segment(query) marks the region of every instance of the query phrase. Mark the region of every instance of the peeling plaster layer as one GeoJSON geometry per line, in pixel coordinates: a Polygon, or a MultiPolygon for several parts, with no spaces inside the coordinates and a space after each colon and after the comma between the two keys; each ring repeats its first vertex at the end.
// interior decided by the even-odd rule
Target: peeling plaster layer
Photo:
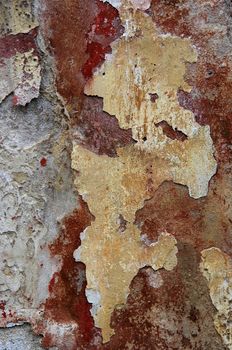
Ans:
{"type": "Polygon", "coordinates": [[[4,59],[0,67],[0,72],[2,79],[0,85],[0,102],[2,102],[10,93],[14,92],[13,103],[16,105],[22,105],[24,106],[28,103],[34,98],[36,98],[39,96],[39,92],[41,80],[40,71],[40,67],[38,55],[32,50],[24,53],[17,53],[9,59],[4,59]]]}
{"type": "MultiPolygon", "coordinates": [[[[163,267],[170,270],[176,265],[176,241],[172,236],[166,233],[161,234],[157,242],[148,246],[141,241],[140,232],[134,224],[135,213],[142,205],[147,193],[147,185],[146,168],[153,157],[145,153],[139,152],[131,146],[118,150],[119,157],[111,158],[104,156],[100,157],[79,146],[75,146],[72,155],[72,167],[80,173],[76,178],[76,186],[83,197],[87,201],[90,211],[94,215],[95,220],[90,227],[86,229],[81,246],[74,255],[86,264],[87,288],[99,296],[100,304],[94,305],[96,326],[102,328],[103,337],[104,341],[108,341],[110,336],[113,332],[110,328],[110,317],[115,306],[125,302],[131,281],[140,268],[150,264],[155,270],[163,267]],[[123,233],[118,232],[118,219],[121,214],[128,223],[123,233]],[[94,168],[95,176],[91,175],[94,168]]],[[[161,171],[155,176],[153,181],[162,182],[163,170],[162,163],[154,165],[161,171]]]]}
{"type": "Polygon", "coordinates": [[[193,113],[180,107],[177,97],[177,92],[179,88],[190,92],[190,88],[184,80],[185,68],[185,62],[195,62],[197,56],[189,40],[170,36],[159,36],[150,17],[139,11],[129,12],[122,6],[121,12],[126,25],[126,31],[123,38],[116,41],[112,46],[112,55],[108,55],[106,61],[102,66],[87,83],[85,89],[85,94],[103,97],[103,109],[111,115],[115,115],[122,129],[131,128],[133,139],[137,141],[135,147],[150,152],[156,157],[164,158],[169,168],[169,177],[174,181],[188,186],[190,193],[195,199],[207,194],[209,180],[216,173],[216,162],[213,156],[213,146],[208,127],[201,127],[195,120],[193,113]],[[174,141],[164,134],[162,128],[155,125],[165,120],[173,129],[179,130],[187,136],[187,140],[184,144],[176,140],[174,141]],[[152,101],[150,94],[157,94],[156,102],[152,101]]]}
{"type": "Polygon", "coordinates": [[[221,336],[224,342],[228,347],[228,349],[232,350],[232,308],[231,304],[232,298],[232,264],[231,257],[220,250],[220,249],[214,247],[202,251],[202,255],[201,270],[203,274],[207,280],[211,298],[214,305],[217,311],[214,321],[216,329],[221,336]]]}
{"type": "Polygon", "coordinates": [[[1,78],[0,87],[0,104],[10,93],[14,92],[13,103],[15,105],[22,105],[24,106],[34,98],[39,97],[39,92],[41,80],[41,71],[38,52],[35,40],[36,40],[37,30],[34,28],[38,25],[34,20],[32,13],[32,1],[13,1],[13,0],[6,3],[0,1],[0,27],[2,27],[0,35],[0,74],[1,78]]]}

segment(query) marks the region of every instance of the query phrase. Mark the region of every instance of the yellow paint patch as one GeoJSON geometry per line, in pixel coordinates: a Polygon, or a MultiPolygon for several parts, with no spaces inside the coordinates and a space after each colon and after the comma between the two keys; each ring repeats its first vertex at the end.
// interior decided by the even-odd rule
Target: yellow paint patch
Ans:
{"type": "Polygon", "coordinates": [[[229,256],[221,251],[220,249],[214,247],[202,251],[202,255],[201,270],[203,274],[207,279],[210,293],[211,299],[214,305],[217,310],[214,321],[215,327],[218,332],[221,336],[223,340],[225,345],[231,350],[232,348],[232,307],[231,303],[232,289],[232,262],[229,256]]]}
{"type": "Polygon", "coordinates": [[[153,164],[157,166],[156,173],[154,177],[155,187],[165,179],[165,161],[159,160],[153,162],[152,156],[136,149],[132,146],[119,149],[119,158],[110,158],[106,156],[99,156],[79,146],[75,146],[73,152],[73,160],[72,165],[75,170],[79,171],[79,176],[76,177],[76,185],[79,192],[87,202],[91,213],[95,216],[95,220],[89,228],[85,231],[81,246],[75,253],[76,258],[86,264],[86,271],[88,284],[87,288],[99,294],[101,307],[94,316],[97,326],[102,328],[103,337],[106,342],[112,333],[110,326],[111,313],[116,305],[124,303],[129,290],[130,283],[140,268],[150,264],[154,269],[164,268],[171,270],[176,264],[176,241],[174,237],[166,233],[161,235],[158,242],[148,247],[140,240],[140,230],[133,224],[136,210],[142,206],[145,199],[148,198],[146,168],[153,164]],[[123,233],[119,232],[118,218],[121,214],[128,223],[126,229],[123,233]]]}

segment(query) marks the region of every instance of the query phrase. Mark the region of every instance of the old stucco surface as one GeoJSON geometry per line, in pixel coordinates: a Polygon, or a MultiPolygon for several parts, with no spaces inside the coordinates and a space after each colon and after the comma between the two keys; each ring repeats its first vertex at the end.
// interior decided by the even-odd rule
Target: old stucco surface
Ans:
{"type": "Polygon", "coordinates": [[[220,350],[231,349],[231,227],[232,217],[231,194],[231,88],[231,17],[232,9],[229,1],[134,0],[129,1],[73,0],[47,0],[23,1],[0,1],[0,164],[0,209],[0,327],[0,349],[38,349],[45,348],[70,350],[79,349],[173,349],[220,350]]]}

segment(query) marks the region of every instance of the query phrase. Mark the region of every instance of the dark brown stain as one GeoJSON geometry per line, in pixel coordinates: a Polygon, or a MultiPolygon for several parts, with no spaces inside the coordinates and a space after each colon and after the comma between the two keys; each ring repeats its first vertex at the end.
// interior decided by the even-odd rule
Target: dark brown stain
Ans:
{"type": "Polygon", "coordinates": [[[155,103],[156,101],[159,97],[157,93],[149,93],[151,102],[155,103]]]}
{"type": "Polygon", "coordinates": [[[169,138],[173,140],[175,140],[175,139],[183,142],[183,141],[187,140],[188,136],[176,128],[174,130],[171,125],[170,125],[165,121],[164,120],[160,122],[155,124],[156,127],[161,127],[163,131],[164,135],[165,135],[169,138]]]}
{"type": "Polygon", "coordinates": [[[118,222],[119,226],[118,231],[120,233],[122,233],[126,230],[128,221],[124,218],[122,214],[120,214],[118,218],[117,224],[118,222]]]}
{"type": "Polygon", "coordinates": [[[82,110],[79,117],[73,126],[73,137],[75,141],[79,144],[93,152],[100,155],[104,154],[113,157],[117,156],[116,148],[125,146],[134,142],[132,138],[132,134],[131,129],[125,130],[120,128],[116,117],[112,116],[107,113],[103,111],[103,99],[98,97],[91,97],[85,96],[83,101],[83,105],[82,110]]]}

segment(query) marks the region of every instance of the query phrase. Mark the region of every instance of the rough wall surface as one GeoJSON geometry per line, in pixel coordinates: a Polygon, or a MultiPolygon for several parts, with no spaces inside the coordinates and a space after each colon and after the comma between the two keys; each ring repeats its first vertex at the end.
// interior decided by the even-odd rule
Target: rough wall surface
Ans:
{"type": "Polygon", "coordinates": [[[5,0],[0,1],[0,207],[0,349],[54,349],[67,350],[170,349],[219,350],[232,349],[232,249],[231,245],[232,207],[231,203],[232,65],[232,4],[226,0],[84,0],[5,0]]]}

